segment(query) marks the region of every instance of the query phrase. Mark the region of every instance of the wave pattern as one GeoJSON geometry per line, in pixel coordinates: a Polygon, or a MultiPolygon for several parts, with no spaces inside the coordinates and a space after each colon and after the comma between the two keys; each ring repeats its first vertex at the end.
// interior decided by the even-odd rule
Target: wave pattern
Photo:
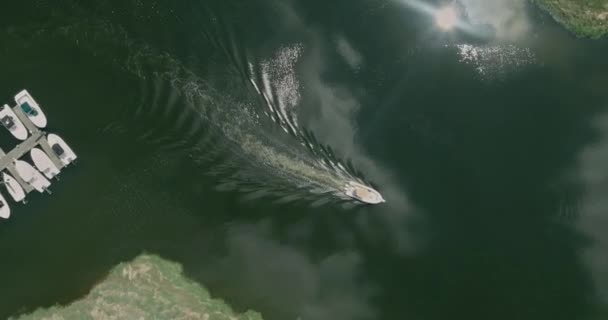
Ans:
{"type": "Polygon", "coordinates": [[[248,72],[249,80],[257,93],[262,96],[268,110],[263,113],[281,127],[285,132],[290,134],[304,146],[323,170],[329,171],[343,179],[355,181],[364,184],[372,185],[370,181],[365,180],[363,174],[355,168],[351,161],[341,161],[332,148],[319,142],[312,131],[300,128],[297,117],[298,113],[296,109],[300,101],[299,82],[296,75],[296,65],[302,53],[303,46],[298,44],[291,47],[282,48],[272,60],[260,62],[258,70],[250,62],[248,72]]]}
{"type": "Polygon", "coordinates": [[[245,194],[246,199],[269,197],[276,198],[279,203],[306,199],[314,205],[349,200],[343,191],[345,184],[352,180],[368,184],[350,162],[344,163],[338,159],[333,149],[318,142],[313,133],[298,126],[297,107],[300,101],[299,84],[295,69],[303,49],[302,45],[282,48],[274,57],[254,64],[241,52],[234,52],[237,48],[216,39],[215,45],[228,54],[232,69],[217,77],[213,74],[202,76],[169,54],[157,50],[143,42],[132,40],[124,29],[103,21],[92,23],[72,25],[58,28],[57,35],[88,49],[96,56],[106,59],[119,68],[134,76],[139,84],[137,91],[138,100],[127,108],[118,124],[111,124],[104,130],[134,134],[137,140],[152,145],[165,152],[186,152],[205,176],[213,176],[218,190],[237,190],[245,194]],[[114,57],[117,51],[124,53],[124,59],[114,57]],[[257,95],[252,97],[249,83],[257,95]],[[112,56],[104,56],[104,52],[112,52],[112,56]],[[128,129],[123,127],[126,122],[130,125],[128,129]],[[242,79],[240,75],[246,75],[248,79],[242,79]]]}

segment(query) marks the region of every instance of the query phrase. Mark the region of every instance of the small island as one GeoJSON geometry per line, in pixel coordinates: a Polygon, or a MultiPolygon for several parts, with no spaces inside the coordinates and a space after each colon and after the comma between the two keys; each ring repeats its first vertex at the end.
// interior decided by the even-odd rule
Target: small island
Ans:
{"type": "Polygon", "coordinates": [[[595,39],[608,35],[608,0],[534,0],[539,6],[549,12],[553,18],[577,35],[583,37],[587,37],[595,39]]]}
{"type": "Polygon", "coordinates": [[[212,299],[208,291],[196,283],[184,277],[181,266],[152,255],[142,255],[131,262],[118,265],[113,269],[105,280],[100,283],[83,299],[64,307],[53,307],[49,309],[40,309],[31,314],[22,316],[16,319],[25,320],[127,319],[186,319],[217,320],[263,320],[259,313],[251,311],[241,314],[237,314],[221,300],[212,299]]]}

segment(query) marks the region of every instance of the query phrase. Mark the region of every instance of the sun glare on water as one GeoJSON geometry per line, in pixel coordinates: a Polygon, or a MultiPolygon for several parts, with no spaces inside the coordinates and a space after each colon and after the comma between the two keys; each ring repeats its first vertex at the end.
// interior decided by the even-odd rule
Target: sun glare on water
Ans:
{"type": "Polygon", "coordinates": [[[458,14],[455,8],[451,6],[449,6],[438,9],[435,14],[435,21],[438,27],[445,31],[453,29],[456,25],[458,21],[458,14]]]}

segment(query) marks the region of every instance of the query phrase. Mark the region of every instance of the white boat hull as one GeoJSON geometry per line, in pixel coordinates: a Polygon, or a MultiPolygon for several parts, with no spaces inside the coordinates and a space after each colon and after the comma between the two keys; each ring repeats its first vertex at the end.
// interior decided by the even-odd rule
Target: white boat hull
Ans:
{"type": "Polygon", "coordinates": [[[4,185],[7,191],[14,201],[19,202],[24,200],[26,195],[23,189],[19,183],[12,176],[4,172],[2,173],[4,185]]]}
{"type": "Polygon", "coordinates": [[[31,108],[35,110],[37,114],[33,115],[26,112],[24,112],[34,125],[40,128],[45,128],[47,124],[47,119],[41,108],[27,90],[23,90],[15,96],[15,101],[20,108],[26,102],[31,108]]]}
{"type": "Polygon", "coordinates": [[[31,165],[25,161],[19,160],[15,160],[15,166],[17,171],[19,175],[24,181],[30,185],[36,190],[41,193],[47,190],[51,183],[39,172],[31,165]]]}
{"type": "Polygon", "coordinates": [[[73,151],[62,138],[55,134],[48,134],[47,140],[52,149],[55,150],[53,145],[58,145],[63,150],[63,154],[56,154],[65,166],[76,160],[77,158],[76,154],[73,151]]]}
{"type": "Polygon", "coordinates": [[[0,218],[7,219],[9,218],[11,213],[10,208],[7,202],[4,197],[0,194],[0,218]]]}
{"type": "Polygon", "coordinates": [[[344,193],[348,196],[364,203],[371,204],[378,204],[386,202],[380,193],[376,190],[372,188],[356,182],[350,181],[345,185],[344,189],[344,193]]]}
{"type": "Polygon", "coordinates": [[[6,128],[15,138],[22,141],[26,140],[28,136],[28,132],[24,124],[20,120],[12,109],[12,108],[5,104],[0,111],[0,119],[7,117],[11,119],[14,124],[14,128],[6,128]]]}
{"type": "Polygon", "coordinates": [[[31,157],[33,162],[35,166],[39,171],[43,173],[46,178],[51,179],[59,174],[60,170],[56,167],[47,154],[41,150],[37,148],[32,148],[30,152],[31,157]]]}

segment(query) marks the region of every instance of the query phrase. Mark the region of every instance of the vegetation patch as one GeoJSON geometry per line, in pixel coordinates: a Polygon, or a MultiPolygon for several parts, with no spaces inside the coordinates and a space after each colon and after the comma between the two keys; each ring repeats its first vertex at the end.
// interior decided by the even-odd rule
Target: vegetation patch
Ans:
{"type": "Polygon", "coordinates": [[[533,0],[547,11],[559,22],[579,36],[594,38],[596,39],[608,35],[608,0],[533,0]]]}
{"type": "Polygon", "coordinates": [[[113,269],[105,280],[100,283],[83,299],[64,307],[59,306],[48,309],[40,309],[31,314],[19,317],[18,320],[80,320],[92,319],[96,320],[107,319],[164,319],[171,320],[175,319],[210,320],[262,320],[261,314],[249,311],[243,314],[237,314],[226,304],[220,300],[212,298],[207,290],[198,284],[184,277],[182,267],[178,264],[166,261],[157,256],[143,255],[130,262],[121,264],[113,269]]]}

